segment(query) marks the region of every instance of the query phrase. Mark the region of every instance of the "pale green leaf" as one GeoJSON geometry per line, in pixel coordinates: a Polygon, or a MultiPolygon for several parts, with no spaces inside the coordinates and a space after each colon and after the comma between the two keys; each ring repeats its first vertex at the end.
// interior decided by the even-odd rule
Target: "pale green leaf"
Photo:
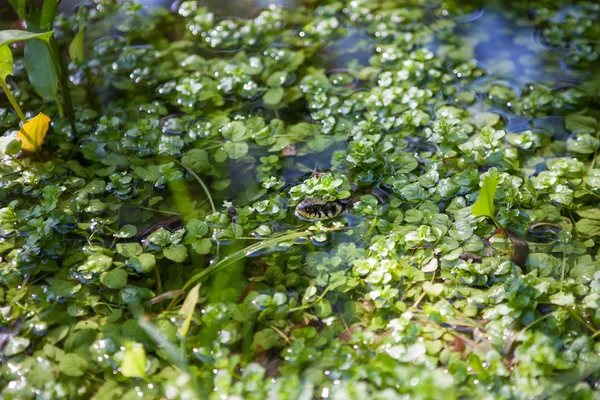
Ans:
{"type": "Polygon", "coordinates": [[[7,75],[12,75],[13,71],[13,60],[12,53],[10,49],[7,44],[2,44],[4,45],[0,45],[0,79],[5,82],[7,75]]]}
{"type": "Polygon", "coordinates": [[[74,63],[81,64],[84,60],[84,49],[83,47],[84,33],[83,29],[80,29],[74,38],[69,47],[69,56],[74,63]]]}
{"type": "Polygon", "coordinates": [[[489,176],[486,176],[483,183],[479,196],[476,201],[473,205],[472,210],[472,214],[476,216],[487,216],[494,219],[495,215],[494,208],[494,198],[496,191],[497,187],[499,183],[497,178],[489,176]]]}
{"type": "Polygon", "coordinates": [[[144,348],[142,344],[138,343],[134,343],[132,346],[125,351],[125,355],[120,365],[120,370],[124,377],[138,378],[145,378],[146,376],[145,370],[146,366],[146,353],[144,348]]]}
{"type": "Polygon", "coordinates": [[[38,33],[24,31],[18,30],[4,30],[0,32],[0,46],[6,44],[10,44],[22,41],[26,41],[32,39],[38,39],[44,42],[48,43],[53,34],[53,31],[38,33]]]}
{"type": "Polygon", "coordinates": [[[183,324],[178,328],[178,333],[180,337],[184,337],[188,334],[191,323],[195,309],[199,299],[200,284],[197,284],[191,289],[186,298],[182,306],[179,311],[179,313],[184,319],[183,324]]]}

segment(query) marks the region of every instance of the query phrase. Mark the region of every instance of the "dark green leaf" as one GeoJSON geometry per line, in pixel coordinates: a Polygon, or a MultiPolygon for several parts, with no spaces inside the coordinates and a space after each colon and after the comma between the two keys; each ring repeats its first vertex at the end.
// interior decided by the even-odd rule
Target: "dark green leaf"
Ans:
{"type": "Polygon", "coordinates": [[[38,40],[26,41],[24,56],[25,66],[29,80],[39,95],[46,101],[53,101],[57,98],[58,86],[58,81],[50,53],[47,46],[42,42],[38,40]]]}

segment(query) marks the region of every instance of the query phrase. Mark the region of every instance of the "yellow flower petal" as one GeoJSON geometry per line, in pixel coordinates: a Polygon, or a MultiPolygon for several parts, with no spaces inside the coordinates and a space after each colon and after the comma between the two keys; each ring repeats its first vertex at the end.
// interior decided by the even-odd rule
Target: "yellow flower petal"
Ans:
{"type": "Polygon", "coordinates": [[[21,149],[32,152],[37,152],[44,142],[44,139],[49,128],[49,124],[51,120],[48,116],[42,113],[40,113],[22,126],[16,137],[22,140],[21,149]]]}

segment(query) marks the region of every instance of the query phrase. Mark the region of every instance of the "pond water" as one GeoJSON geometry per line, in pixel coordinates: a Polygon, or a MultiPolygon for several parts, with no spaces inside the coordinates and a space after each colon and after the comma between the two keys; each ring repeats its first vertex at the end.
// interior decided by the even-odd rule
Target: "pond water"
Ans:
{"type": "MultiPolygon", "coordinates": [[[[75,120],[69,120],[69,107],[44,95],[44,83],[58,87],[52,75],[40,81],[31,71],[44,72],[20,42],[10,46],[15,64],[7,85],[30,121],[41,111],[53,120],[37,151],[26,152],[26,142],[12,142],[21,124],[6,95],[0,96],[1,164],[0,171],[0,387],[1,398],[340,399],[460,398],[600,398],[600,332],[600,159],[600,6],[592,1],[334,1],[144,1],[140,3],[89,0],[62,2],[53,32],[65,62],[75,120]],[[71,43],[83,25],[81,57],[71,43]]],[[[17,27],[18,15],[7,5],[0,8],[1,27],[17,27]]]]}

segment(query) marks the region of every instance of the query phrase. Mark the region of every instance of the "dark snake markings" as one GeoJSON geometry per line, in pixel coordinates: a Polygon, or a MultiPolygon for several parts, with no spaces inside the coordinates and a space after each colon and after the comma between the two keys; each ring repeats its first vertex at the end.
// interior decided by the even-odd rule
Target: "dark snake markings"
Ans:
{"type": "Polygon", "coordinates": [[[298,204],[295,210],[298,217],[305,220],[313,221],[331,219],[340,215],[345,211],[345,207],[338,202],[328,202],[319,198],[307,198],[298,204]]]}

